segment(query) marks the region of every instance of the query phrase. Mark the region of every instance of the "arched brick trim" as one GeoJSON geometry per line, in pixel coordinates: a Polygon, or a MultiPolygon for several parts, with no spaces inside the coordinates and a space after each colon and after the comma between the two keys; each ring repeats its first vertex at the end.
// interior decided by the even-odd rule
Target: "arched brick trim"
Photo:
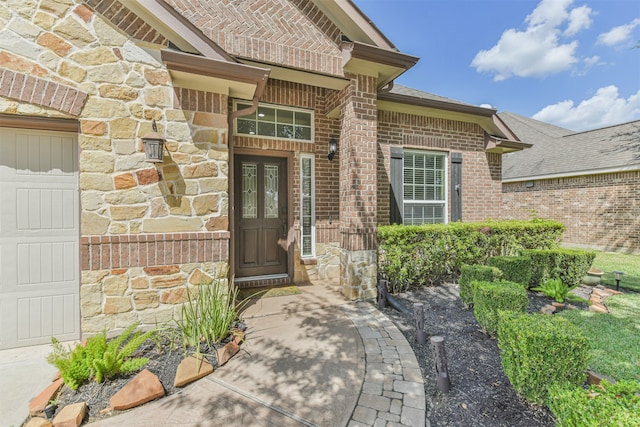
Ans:
{"type": "Polygon", "coordinates": [[[81,110],[87,98],[88,94],[71,87],[36,77],[26,74],[5,69],[0,71],[0,95],[9,98],[55,109],[76,117],[80,115],[81,110]]]}
{"type": "Polygon", "coordinates": [[[102,15],[123,31],[135,39],[141,40],[146,42],[168,46],[168,40],[140,18],[123,5],[119,0],[89,0],[85,3],[94,10],[102,15]]]}

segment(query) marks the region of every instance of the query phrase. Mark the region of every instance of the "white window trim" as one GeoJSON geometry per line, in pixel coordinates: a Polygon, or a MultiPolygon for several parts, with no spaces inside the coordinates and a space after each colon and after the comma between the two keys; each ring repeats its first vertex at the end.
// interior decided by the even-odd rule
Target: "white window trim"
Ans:
{"type": "Polygon", "coordinates": [[[300,197],[300,254],[301,258],[314,258],[316,255],[316,227],[315,204],[315,156],[312,154],[300,154],[300,187],[299,191],[300,197]],[[310,197],[311,205],[311,228],[310,232],[311,238],[311,254],[303,254],[303,225],[302,221],[303,213],[302,189],[303,183],[303,172],[302,163],[303,159],[309,159],[311,164],[310,172],[311,176],[311,193],[310,197]]]}
{"type": "MultiPolygon", "coordinates": [[[[254,135],[243,133],[238,133],[237,127],[238,117],[234,121],[234,135],[242,135],[243,137],[268,139],[275,140],[280,140],[301,142],[310,144],[314,143],[315,128],[315,122],[314,111],[305,109],[274,104],[264,103],[259,103],[258,108],[262,107],[271,108],[278,110],[309,113],[311,116],[311,120],[310,131],[311,139],[307,140],[308,139],[283,138],[275,136],[254,135]]],[[[234,100],[234,111],[238,111],[238,103],[247,104],[249,101],[234,100]]]]}
{"type": "MultiPolygon", "coordinates": [[[[404,160],[402,169],[403,175],[403,210],[406,203],[415,205],[424,204],[443,203],[444,205],[443,211],[444,223],[445,224],[449,223],[448,206],[449,193],[448,189],[449,181],[449,168],[448,164],[449,160],[449,156],[448,152],[444,152],[424,150],[408,149],[410,150],[404,150],[404,155],[408,154],[435,155],[444,157],[444,177],[445,181],[444,186],[444,200],[423,201],[409,200],[404,199],[404,160]]],[[[404,212],[402,215],[404,224],[404,212]]]]}

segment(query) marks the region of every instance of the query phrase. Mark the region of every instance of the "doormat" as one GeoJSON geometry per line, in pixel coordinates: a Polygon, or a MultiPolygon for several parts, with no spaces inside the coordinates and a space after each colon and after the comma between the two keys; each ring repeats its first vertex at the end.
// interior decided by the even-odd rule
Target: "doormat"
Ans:
{"type": "Polygon", "coordinates": [[[238,290],[238,299],[242,300],[249,298],[254,299],[263,298],[284,296],[300,294],[299,288],[295,285],[288,285],[290,286],[268,287],[261,287],[241,289],[238,290]]]}

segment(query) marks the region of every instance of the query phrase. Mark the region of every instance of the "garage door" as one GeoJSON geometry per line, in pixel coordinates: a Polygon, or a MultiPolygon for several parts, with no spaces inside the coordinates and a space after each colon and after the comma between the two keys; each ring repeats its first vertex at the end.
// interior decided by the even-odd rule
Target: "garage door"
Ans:
{"type": "Polygon", "coordinates": [[[79,339],[79,219],[77,156],[77,137],[73,134],[0,128],[0,349],[32,345],[50,342],[52,336],[64,340],[79,339]]]}

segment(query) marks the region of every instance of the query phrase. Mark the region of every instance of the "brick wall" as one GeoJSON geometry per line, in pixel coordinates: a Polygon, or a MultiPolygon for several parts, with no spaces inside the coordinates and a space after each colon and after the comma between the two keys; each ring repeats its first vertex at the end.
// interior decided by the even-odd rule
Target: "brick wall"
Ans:
{"type": "Polygon", "coordinates": [[[237,56],[291,67],[342,76],[342,54],[338,48],[341,31],[326,18],[310,0],[297,0],[291,1],[269,0],[242,1],[236,2],[181,0],[171,0],[167,2],[184,16],[196,23],[198,28],[227,52],[237,56]]]}
{"type": "Polygon", "coordinates": [[[581,176],[533,181],[533,187],[528,187],[526,182],[503,183],[504,218],[528,219],[533,216],[560,221],[566,226],[564,243],[588,247],[613,250],[623,250],[640,252],[640,171],[581,176]]]}
{"type": "MultiPolygon", "coordinates": [[[[501,154],[484,153],[484,130],[477,124],[445,119],[384,111],[379,111],[378,116],[378,161],[377,168],[378,224],[390,224],[390,184],[389,180],[390,146],[402,146],[406,148],[448,153],[453,152],[461,152],[463,157],[462,170],[462,221],[479,221],[489,218],[499,218],[501,214],[502,199],[501,186],[501,154]]],[[[447,210],[450,214],[450,205],[447,210]]]]}

